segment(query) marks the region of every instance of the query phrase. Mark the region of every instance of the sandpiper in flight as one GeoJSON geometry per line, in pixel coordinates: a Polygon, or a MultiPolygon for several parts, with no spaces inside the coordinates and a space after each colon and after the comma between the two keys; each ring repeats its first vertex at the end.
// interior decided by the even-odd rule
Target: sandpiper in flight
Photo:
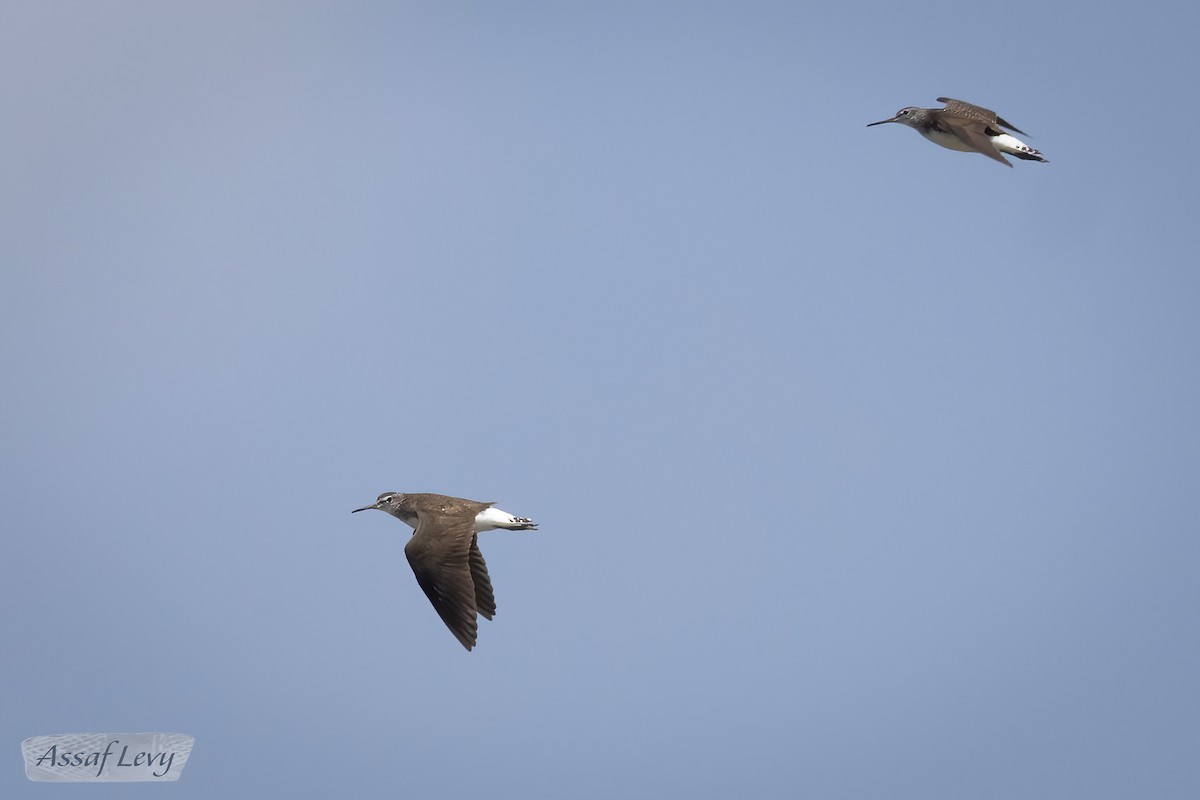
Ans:
{"type": "Polygon", "coordinates": [[[532,530],[538,527],[531,519],[511,515],[487,503],[428,493],[406,494],[385,491],[375,503],[353,511],[376,509],[392,514],[415,530],[405,547],[405,553],[419,584],[446,625],[467,650],[471,650],[477,642],[477,613],[491,620],[496,612],[495,599],[484,559],[477,543],[477,532],[501,528],[511,530],[532,530]]]}
{"type": "Polygon", "coordinates": [[[905,106],[893,118],[868,124],[868,127],[893,122],[910,126],[930,141],[949,149],[968,152],[979,152],[1012,168],[1012,164],[1000,154],[1006,153],[1021,159],[1049,163],[1038,150],[1034,149],[1002,130],[1002,127],[1026,135],[1018,128],[988,109],[950,98],[939,97],[938,101],[946,104],[941,110],[905,106]]]}

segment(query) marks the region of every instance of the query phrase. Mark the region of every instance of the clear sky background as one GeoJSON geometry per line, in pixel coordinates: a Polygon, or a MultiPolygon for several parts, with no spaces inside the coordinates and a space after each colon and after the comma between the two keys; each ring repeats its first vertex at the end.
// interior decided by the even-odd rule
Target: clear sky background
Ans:
{"type": "MultiPolygon", "coordinates": [[[[0,372],[3,376],[0,716],[0,797],[69,798],[83,789],[26,782],[18,744],[29,735],[83,731],[184,731],[197,740],[181,782],[139,792],[177,798],[276,797],[1190,799],[1200,796],[1200,408],[1196,10],[1191,3],[1041,3],[1001,10],[981,3],[37,3],[0,6],[0,372]],[[468,654],[443,627],[402,555],[409,529],[380,513],[349,515],[384,490],[438,492],[489,501],[542,523],[539,532],[482,536],[500,611],[468,654]],[[942,94],[988,106],[1030,133],[1051,164],[996,162],[939,148],[900,126],[864,127],[942,94]]],[[[127,797],[129,786],[89,786],[90,798],[127,797]]]]}

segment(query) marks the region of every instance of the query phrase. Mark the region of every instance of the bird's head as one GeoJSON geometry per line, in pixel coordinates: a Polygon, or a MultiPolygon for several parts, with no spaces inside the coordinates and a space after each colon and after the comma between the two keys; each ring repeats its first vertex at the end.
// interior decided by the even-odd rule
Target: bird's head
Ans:
{"type": "Polygon", "coordinates": [[[899,123],[914,127],[918,127],[924,124],[927,114],[927,109],[916,107],[906,107],[899,110],[893,118],[891,118],[868,124],[867,127],[888,123],[899,123]]]}
{"type": "Polygon", "coordinates": [[[353,510],[352,513],[356,513],[360,511],[373,509],[384,511],[390,514],[396,515],[405,496],[401,493],[393,492],[386,492],[379,495],[375,503],[353,510]]]}

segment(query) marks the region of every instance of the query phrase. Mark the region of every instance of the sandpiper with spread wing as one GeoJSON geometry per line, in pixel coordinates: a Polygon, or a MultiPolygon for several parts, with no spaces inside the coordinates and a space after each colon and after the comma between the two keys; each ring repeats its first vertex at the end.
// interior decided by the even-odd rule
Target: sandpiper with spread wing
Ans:
{"type": "Polygon", "coordinates": [[[405,547],[405,553],[419,584],[446,625],[467,650],[471,650],[477,642],[477,614],[492,620],[496,612],[495,598],[485,562],[477,542],[477,532],[495,529],[533,530],[538,527],[532,520],[510,514],[494,507],[494,503],[480,502],[437,494],[385,492],[372,504],[351,512],[374,509],[384,511],[401,520],[415,530],[405,547]]]}
{"type": "Polygon", "coordinates": [[[868,124],[868,127],[889,123],[900,123],[913,128],[927,139],[945,148],[967,152],[978,152],[1012,168],[1012,164],[1001,154],[1009,154],[1021,159],[1049,163],[1039,151],[1030,147],[1002,129],[1005,128],[1027,136],[1021,130],[988,109],[951,98],[939,97],[938,101],[946,105],[940,109],[904,107],[892,118],[868,124]]]}

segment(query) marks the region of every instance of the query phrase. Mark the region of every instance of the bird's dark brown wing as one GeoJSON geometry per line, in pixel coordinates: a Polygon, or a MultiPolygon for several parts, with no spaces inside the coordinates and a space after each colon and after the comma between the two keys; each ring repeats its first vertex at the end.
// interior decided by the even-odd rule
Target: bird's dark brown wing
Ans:
{"type": "Polygon", "coordinates": [[[477,536],[473,536],[469,553],[469,566],[474,586],[476,607],[479,614],[490,620],[496,615],[496,605],[492,587],[485,562],[477,543],[477,536]]]}
{"type": "Polygon", "coordinates": [[[939,97],[937,101],[945,104],[944,110],[948,113],[982,121],[990,125],[1000,125],[1017,133],[1028,135],[1023,131],[1001,118],[992,110],[951,98],[939,97]]]}
{"type": "Polygon", "coordinates": [[[979,121],[957,117],[942,117],[941,122],[942,129],[950,133],[976,151],[1002,163],[1011,168],[1012,164],[997,151],[986,132],[986,125],[979,121]]]}
{"type": "MultiPolygon", "coordinates": [[[[405,547],[405,553],[419,584],[445,624],[466,649],[471,650],[477,641],[477,592],[473,575],[476,571],[472,551],[475,542],[474,521],[476,510],[464,509],[452,514],[418,511],[419,521],[415,532],[405,547]]],[[[486,577],[481,555],[478,556],[479,570],[486,577]]],[[[486,599],[491,597],[490,580],[486,586],[486,599]]],[[[494,600],[490,600],[489,613],[494,613],[494,600]]]]}

